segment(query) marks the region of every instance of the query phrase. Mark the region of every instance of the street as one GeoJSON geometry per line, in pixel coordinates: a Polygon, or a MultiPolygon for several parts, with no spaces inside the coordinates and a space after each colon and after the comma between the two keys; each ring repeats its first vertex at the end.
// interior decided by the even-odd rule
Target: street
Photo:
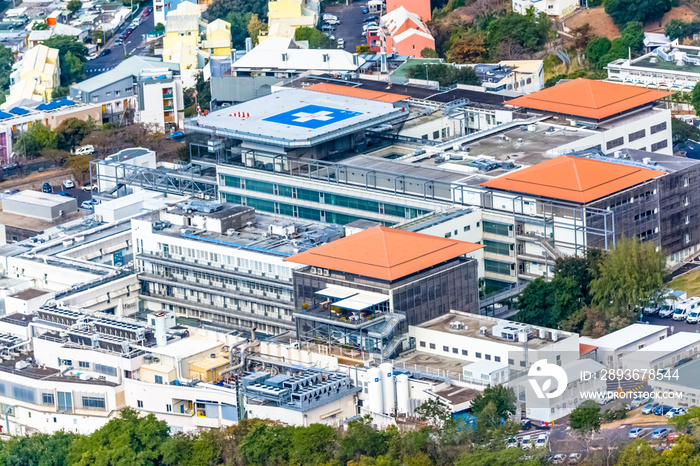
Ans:
{"type": "MultiPolygon", "coordinates": [[[[112,69],[124,60],[126,48],[126,55],[142,55],[147,53],[149,49],[149,45],[145,41],[146,34],[152,31],[154,27],[153,21],[154,15],[150,14],[147,18],[142,18],[142,22],[125,41],[123,45],[115,45],[114,42],[121,32],[127,28],[131,21],[125,23],[119,30],[115,31],[114,35],[100,51],[107,49],[111,49],[111,53],[105,56],[98,57],[86,63],[86,74],[88,78],[112,69]]],[[[136,14],[141,15],[142,11],[141,9],[136,14]]]]}
{"type": "Polygon", "coordinates": [[[366,3],[362,1],[351,2],[348,6],[341,4],[332,4],[325,7],[323,12],[337,16],[340,23],[332,33],[336,39],[344,38],[345,44],[344,50],[355,54],[357,46],[366,44],[365,36],[362,34],[363,20],[367,15],[362,14],[362,8],[366,3]]]}

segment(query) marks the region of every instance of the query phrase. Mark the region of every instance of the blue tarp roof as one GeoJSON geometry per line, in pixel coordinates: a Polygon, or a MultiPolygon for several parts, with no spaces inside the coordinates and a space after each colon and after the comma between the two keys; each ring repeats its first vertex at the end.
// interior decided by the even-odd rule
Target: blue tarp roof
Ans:
{"type": "Polygon", "coordinates": [[[2,112],[0,110],[0,120],[10,118],[14,116],[8,113],[2,112]]]}
{"type": "Polygon", "coordinates": [[[8,111],[11,113],[17,115],[25,115],[29,113],[29,111],[23,108],[18,107],[14,107],[8,111]]]}

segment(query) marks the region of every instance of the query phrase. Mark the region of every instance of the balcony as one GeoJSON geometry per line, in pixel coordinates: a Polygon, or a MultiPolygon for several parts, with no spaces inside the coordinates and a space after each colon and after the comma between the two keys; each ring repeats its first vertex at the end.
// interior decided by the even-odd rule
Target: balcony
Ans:
{"type": "Polygon", "coordinates": [[[164,93],[163,95],[163,99],[168,99],[173,98],[173,93],[171,92],[169,93],[164,93]]]}
{"type": "Polygon", "coordinates": [[[171,105],[164,105],[164,107],[163,107],[165,111],[171,111],[173,110],[173,106],[171,105]]]}

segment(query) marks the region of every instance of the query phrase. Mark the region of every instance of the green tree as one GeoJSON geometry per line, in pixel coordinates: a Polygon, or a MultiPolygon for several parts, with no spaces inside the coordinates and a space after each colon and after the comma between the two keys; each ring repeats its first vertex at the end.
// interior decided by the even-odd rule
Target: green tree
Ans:
{"type": "Polygon", "coordinates": [[[87,122],[74,118],[70,118],[61,122],[61,124],[55,129],[57,145],[59,149],[67,150],[71,150],[80,145],[81,142],[86,135],[90,133],[90,128],[87,122]]]}
{"type": "Polygon", "coordinates": [[[71,446],[67,463],[76,466],[90,466],[98,464],[107,465],[118,465],[125,464],[138,465],[157,464],[162,461],[161,447],[169,436],[169,428],[166,422],[157,420],[153,414],[141,417],[137,412],[130,409],[123,409],[119,418],[112,419],[103,427],[97,430],[88,436],[78,437],[71,446]]]}
{"type": "Polygon", "coordinates": [[[157,32],[165,31],[165,26],[164,24],[159,22],[154,26],[154,30],[157,32]]]}
{"type": "Polygon", "coordinates": [[[67,4],[66,8],[72,13],[74,13],[78,11],[82,8],[82,2],[79,0],[70,0],[67,4]]]}
{"type": "Polygon", "coordinates": [[[482,61],[487,52],[484,40],[480,34],[470,32],[461,36],[456,40],[452,44],[446,53],[446,58],[448,62],[461,64],[466,63],[478,63],[482,61]]]}
{"type": "Polygon", "coordinates": [[[471,407],[473,414],[478,418],[479,416],[489,404],[493,404],[495,411],[495,415],[499,418],[507,419],[516,412],[516,399],[515,394],[512,388],[501,385],[487,387],[482,393],[476,395],[472,400],[471,407]]]}
{"type": "Polygon", "coordinates": [[[48,24],[46,22],[42,21],[33,21],[31,29],[34,30],[48,30],[49,28],[48,24]]]}
{"type": "Polygon", "coordinates": [[[499,449],[493,450],[482,446],[478,446],[468,452],[463,453],[455,464],[455,466],[491,466],[495,465],[502,466],[538,466],[545,463],[545,454],[538,451],[524,450],[519,448],[499,449]]]}
{"type": "Polygon", "coordinates": [[[517,320],[535,325],[553,328],[558,328],[561,322],[567,319],[584,306],[584,300],[581,292],[582,288],[572,277],[556,276],[548,283],[541,277],[528,284],[519,297],[517,304],[519,311],[516,316],[517,320]]]}
{"type": "Polygon", "coordinates": [[[685,22],[678,19],[674,19],[667,23],[664,29],[664,33],[669,39],[673,40],[677,39],[681,41],[686,38],[692,37],[696,33],[700,32],[700,22],[695,20],[691,22],[685,22]]]}
{"type": "Polygon", "coordinates": [[[76,37],[63,35],[56,35],[44,41],[43,44],[51,48],[55,48],[59,50],[59,59],[61,67],[61,86],[67,86],[85,79],[85,65],[87,53],[87,49],[84,44],[78,41],[76,37]]]}
{"type": "Polygon", "coordinates": [[[665,288],[663,280],[666,275],[666,261],[664,253],[656,247],[653,241],[642,242],[637,238],[628,239],[622,238],[616,244],[599,265],[599,274],[591,283],[590,289],[593,303],[608,311],[610,316],[618,316],[631,320],[633,313],[652,303],[659,303],[664,297],[663,293],[665,288]]]}
{"type": "Polygon", "coordinates": [[[36,157],[40,156],[43,149],[57,149],[56,137],[55,133],[38,121],[32,124],[30,128],[19,137],[15,145],[15,152],[31,157],[36,157]]]}
{"type": "Polygon", "coordinates": [[[309,47],[311,49],[328,49],[332,48],[333,43],[329,36],[315,28],[309,27],[301,27],[296,29],[295,34],[295,41],[308,41],[309,47]]]}
{"type": "Polygon", "coordinates": [[[586,55],[588,60],[591,65],[601,70],[608,63],[603,63],[602,59],[610,50],[612,46],[612,42],[606,37],[598,37],[589,41],[589,42],[586,48],[586,55]]]}
{"type": "Polygon", "coordinates": [[[215,0],[207,7],[207,12],[209,16],[209,21],[212,21],[216,19],[224,19],[231,13],[243,13],[241,14],[251,13],[256,14],[260,17],[266,17],[267,15],[268,4],[267,0],[215,0]]]}
{"type": "MultiPolygon", "coordinates": [[[[14,61],[13,51],[4,45],[0,45],[0,91],[5,91],[9,90],[10,84],[10,75],[14,61]]],[[[4,92],[0,92],[0,95],[2,99],[0,103],[4,103],[4,92]]]]}
{"type": "Polygon", "coordinates": [[[260,32],[266,32],[268,28],[267,24],[260,20],[258,14],[252,13],[249,21],[247,25],[247,29],[249,37],[251,37],[254,46],[258,44],[258,40],[260,32]]]}
{"type": "Polygon", "coordinates": [[[319,424],[311,424],[311,426],[295,428],[292,433],[291,440],[290,465],[309,466],[326,464],[332,459],[336,446],[336,431],[330,426],[319,424]]]}
{"type": "Polygon", "coordinates": [[[448,64],[428,64],[426,77],[426,66],[420,65],[409,67],[406,74],[411,78],[425,80],[426,78],[432,81],[438,81],[439,85],[445,87],[457,84],[462,84],[479,85],[480,81],[473,68],[468,66],[458,67],[448,64]]]}
{"type": "MultiPolygon", "coordinates": [[[[672,139],[674,145],[680,143],[690,140],[696,141],[700,141],[700,130],[693,125],[684,122],[676,118],[672,118],[671,123],[672,139]]],[[[694,87],[691,97],[696,95],[700,96],[700,90],[696,93],[694,87]]]]}
{"type": "Polygon", "coordinates": [[[289,462],[291,443],[292,429],[294,428],[278,425],[271,425],[263,424],[255,427],[244,437],[239,447],[248,465],[263,465],[286,464],[289,462]]]}
{"type": "Polygon", "coordinates": [[[605,11],[611,18],[614,23],[621,29],[630,21],[636,21],[644,23],[660,19],[664,14],[671,9],[674,0],[604,0],[605,11]]]}
{"type": "Polygon", "coordinates": [[[451,419],[451,412],[450,408],[439,400],[431,398],[425,401],[415,409],[415,413],[422,419],[428,422],[432,427],[439,427],[451,419]]]}
{"type": "Polygon", "coordinates": [[[501,15],[483,15],[477,21],[477,29],[485,32],[485,40],[489,53],[492,58],[497,55],[499,45],[509,40],[522,47],[525,51],[534,53],[540,51],[544,45],[556,36],[550,19],[545,12],[538,13],[531,7],[524,16],[511,10],[501,15]]]}
{"type": "Polygon", "coordinates": [[[694,109],[695,109],[696,115],[700,115],[700,82],[698,82],[693,88],[691,95],[691,103],[694,109]]]}
{"type": "Polygon", "coordinates": [[[248,26],[252,17],[252,13],[232,12],[226,16],[225,20],[231,24],[231,29],[232,47],[239,50],[245,48],[245,40],[248,36],[248,26]]]}
{"type": "Polygon", "coordinates": [[[621,449],[620,454],[617,461],[616,466],[646,466],[659,465],[660,456],[648,442],[641,438],[637,438],[630,444],[621,449]]]}
{"type": "Polygon", "coordinates": [[[569,417],[569,424],[572,429],[584,436],[588,436],[595,432],[599,432],[601,424],[600,406],[594,400],[587,400],[572,411],[569,417]]]}
{"type": "Polygon", "coordinates": [[[358,459],[362,456],[376,457],[386,452],[386,443],[383,433],[374,429],[371,424],[371,418],[366,416],[362,418],[348,422],[347,430],[344,436],[340,440],[337,454],[337,458],[340,464],[345,464],[351,460],[358,459]]]}
{"type": "Polygon", "coordinates": [[[429,47],[426,47],[421,50],[420,55],[421,58],[438,58],[438,54],[437,53],[434,49],[429,47]]]}
{"type": "Polygon", "coordinates": [[[61,466],[67,463],[66,458],[71,445],[76,437],[75,434],[60,431],[51,435],[40,433],[22,437],[13,437],[6,441],[0,443],[0,464],[9,466],[12,465],[22,466],[26,465],[49,466],[61,466]]]}

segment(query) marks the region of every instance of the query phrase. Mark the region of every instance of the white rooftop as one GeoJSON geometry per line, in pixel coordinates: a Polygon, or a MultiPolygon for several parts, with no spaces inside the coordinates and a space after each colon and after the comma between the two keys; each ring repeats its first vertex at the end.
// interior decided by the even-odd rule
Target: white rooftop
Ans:
{"type": "Polygon", "coordinates": [[[634,324],[609,334],[597,339],[593,339],[588,337],[580,337],[580,343],[593,345],[602,348],[615,350],[626,346],[634,342],[647,337],[663,330],[668,330],[668,326],[641,324],[634,324]]]}
{"type": "Polygon", "coordinates": [[[25,190],[5,198],[15,201],[38,206],[47,207],[60,206],[73,199],[73,198],[61,196],[56,194],[51,194],[30,190],[25,190]]]}
{"type": "Polygon", "coordinates": [[[499,362],[483,360],[480,360],[464,366],[467,371],[483,374],[488,374],[508,367],[508,364],[504,362],[499,362]]]}
{"type": "Polygon", "coordinates": [[[310,147],[387,122],[399,119],[404,113],[401,108],[395,108],[392,104],[318,92],[295,89],[285,89],[257,99],[239,104],[216,111],[208,115],[194,118],[185,123],[186,129],[246,141],[285,147],[310,147]]]}
{"type": "Polygon", "coordinates": [[[167,346],[149,348],[149,351],[155,354],[177,358],[186,358],[207,351],[217,350],[224,346],[222,342],[201,336],[197,335],[191,337],[187,337],[166,345],[167,346]]]}
{"type": "Polygon", "coordinates": [[[682,332],[678,332],[661,340],[638,350],[634,353],[641,352],[656,352],[665,354],[674,352],[700,342],[700,333],[682,332]]]}
{"type": "Polygon", "coordinates": [[[253,69],[262,69],[294,71],[300,72],[309,70],[326,72],[339,71],[355,71],[366,61],[358,56],[355,63],[352,54],[340,49],[312,49],[290,48],[272,48],[266,43],[275,39],[271,38],[265,40],[262,44],[256,47],[232,64],[232,70],[253,69]]]}

